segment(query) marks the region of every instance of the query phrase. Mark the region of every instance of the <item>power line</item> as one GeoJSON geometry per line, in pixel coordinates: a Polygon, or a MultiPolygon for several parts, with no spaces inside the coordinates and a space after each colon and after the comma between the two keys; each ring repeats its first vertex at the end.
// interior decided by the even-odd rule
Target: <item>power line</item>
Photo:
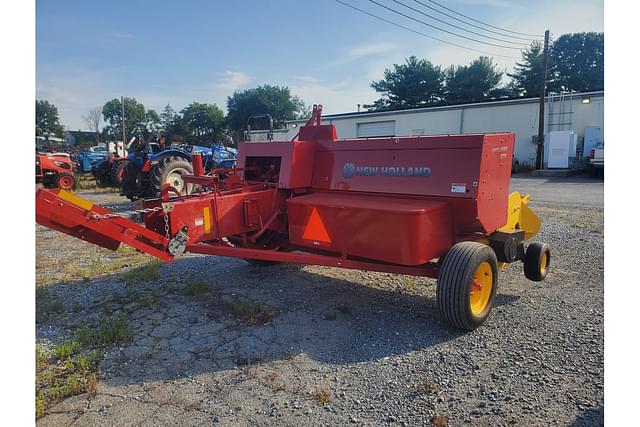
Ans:
{"type": "Polygon", "coordinates": [[[392,0],[392,1],[405,7],[420,14],[429,18],[445,24],[463,31],[476,35],[490,39],[506,43],[510,43],[516,45],[524,46],[528,46],[530,44],[519,42],[515,42],[508,40],[497,38],[479,33],[472,30],[469,30],[459,26],[440,19],[407,5],[398,0],[392,0]]]}
{"type": "Polygon", "coordinates": [[[520,48],[510,46],[500,45],[494,43],[482,41],[473,38],[458,34],[442,28],[438,27],[415,18],[384,5],[374,0],[367,0],[387,10],[424,25],[438,30],[454,36],[458,37],[478,43],[497,47],[506,49],[521,50],[520,48]]]}
{"type": "Polygon", "coordinates": [[[462,16],[473,21],[492,28],[511,33],[516,34],[535,37],[542,37],[542,35],[517,32],[510,30],[505,29],[485,23],[485,22],[477,20],[461,13],[451,9],[433,0],[426,0],[440,7],[458,15],[462,16]]]}
{"type": "Polygon", "coordinates": [[[436,41],[463,49],[487,55],[506,58],[513,59],[522,59],[516,57],[505,55],[497,54],[476,49],[461,45],[438,38],[421,32],[381,17],[340,0],[334,0],[343,5],[372,17],[383,22],[385,22],[400,28],[436,41]]]}
{"type": "Polygon", "coordinates": [[[470,23],[455,16],[446,13],[441,11],[418,0],[413,0],[417,3],[427,8],[450,18],[469,26],[479,29],[483,31],[488,32],[507,37],[528,41],[540,41],[540,39],[534,38],[528,38],[510,35],[484,28],[480,26],[470,23]]]}

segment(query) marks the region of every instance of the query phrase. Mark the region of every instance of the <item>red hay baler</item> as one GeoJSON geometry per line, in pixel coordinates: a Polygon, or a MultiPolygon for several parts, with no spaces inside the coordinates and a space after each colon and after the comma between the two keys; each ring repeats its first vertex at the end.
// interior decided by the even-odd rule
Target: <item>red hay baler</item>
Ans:
{"type": "Polygon", "coordinates": [[[485,321],[491,310],[497,288],[498,270],[512,262],[523,261],[525,277],[535,281],[543,280],[551,263],[548,245],[536,243],[524,244],[539,231],[540,221],[527,205],[530,197],[508,192],[514,140],[513,133],[473,134],[357,139],[337,139],[334,125],[321,125],[321,106],[314,106],[312,117],[292,141],[239,143],[237,168],[203,175],[199,156],[194,156],[194,175],[184,178],[199,189],[189,196],[181,196],[166,184],[161,197],[144,201],[144,226],[66,191],[39,189],[36,195],[36,218],[38,223],[113,250],[124,243],[168,262],[185,252],[242,258],[257,264],[281,262],[330,266],[437,278],[437,304],[444,321],[455,327],[472,331],[485,321]]]}

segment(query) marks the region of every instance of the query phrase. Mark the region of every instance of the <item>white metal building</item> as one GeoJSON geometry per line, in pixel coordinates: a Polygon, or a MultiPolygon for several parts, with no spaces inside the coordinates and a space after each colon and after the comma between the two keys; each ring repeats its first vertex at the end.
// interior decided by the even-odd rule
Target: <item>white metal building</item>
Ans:
{"type": "MultiPolygon", "coordinates": [[[[431,107],[397,111],[344,113],[324,116],[322,123],[334,123],[339,138],[372,137],[495,132],[510,131],[516,134],[515,155],[521,166],[535,164],[536,148],[535,142],[538,132],[539,98],[496,101],[451,106],[431,107]]],[[[550,131],[574,131],[577,138],[568,157],[579,162],[583,154],[588,155],[591,148],[603,140],[604,116],[604,91],[577,93],[549,96],[546,101],[545,110],[545,134],[550,131]]],[[[287,122],[286,129],[274,131],[274,140],[285,140],[293,138],[305,120],[287,122]]],[[[264,132],[252,131],[251,139],[255,141],[265,138],[264,132]]],[[[549,155],[548,144],[545,144],[545,165],[549,155]]]]}

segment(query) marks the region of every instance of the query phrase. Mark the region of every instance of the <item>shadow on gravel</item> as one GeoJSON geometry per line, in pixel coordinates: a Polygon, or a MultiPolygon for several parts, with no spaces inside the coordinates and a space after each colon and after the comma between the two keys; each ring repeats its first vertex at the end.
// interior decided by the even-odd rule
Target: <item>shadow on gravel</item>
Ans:
{"type": "MultiPolygon", "coordinates": [[[[190,257],[163,266],[159,281],[127,285],[120,274],[105,276],[88,283],[79,282],[49,286],[50,290],[64,300],[66,312],[61,317],[37,325],[38,339],[53,329],[67,336],[81,324],[97,325],[104,317],[126,314],[135,336],[130,343],[109,350],[101,368],[107,382],[115,384],[171,379],[275,361],[289,361],[303,353],[311,359],[332,364],[344,364],[376,360],[434,346],[462,335],[440,321],[435,300],[435,281],[421,281],[410,285],[412,292],[378,288],[371,282],[377,280],[398,280],[391,276],[355,272],[346,276],[357,281],[339,279],[303,270],[295,265],[280,265],[269,267],[251,267],[242,260],[211,257],[190,257]],[[272,313],[264,324],[251,325],[239,313],[238,306],[259,303],[266,305],[272,313]]],[[[506,295],[498,297],[498,305],[513,303],[518,298],[506,295]]]]}
{"type": "Polygon", "coordinates": [[[583,427],[604,426],[604,407],[598,407],[596,408],[591,408],[583,411],[570,426],[573,427],[583,427]]]}

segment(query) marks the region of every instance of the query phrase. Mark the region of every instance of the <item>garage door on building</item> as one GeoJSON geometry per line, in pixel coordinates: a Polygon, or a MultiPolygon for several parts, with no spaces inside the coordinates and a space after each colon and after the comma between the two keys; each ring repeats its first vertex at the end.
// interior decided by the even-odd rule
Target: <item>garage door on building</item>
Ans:
{"type": "Polygon", "coordinates": [[[390,121],[381,121],[375,122],[357,123],[357,137],[361,138],[370,137],[374,137],[395,136],[395,121],[394,120],[390,121]]]}

